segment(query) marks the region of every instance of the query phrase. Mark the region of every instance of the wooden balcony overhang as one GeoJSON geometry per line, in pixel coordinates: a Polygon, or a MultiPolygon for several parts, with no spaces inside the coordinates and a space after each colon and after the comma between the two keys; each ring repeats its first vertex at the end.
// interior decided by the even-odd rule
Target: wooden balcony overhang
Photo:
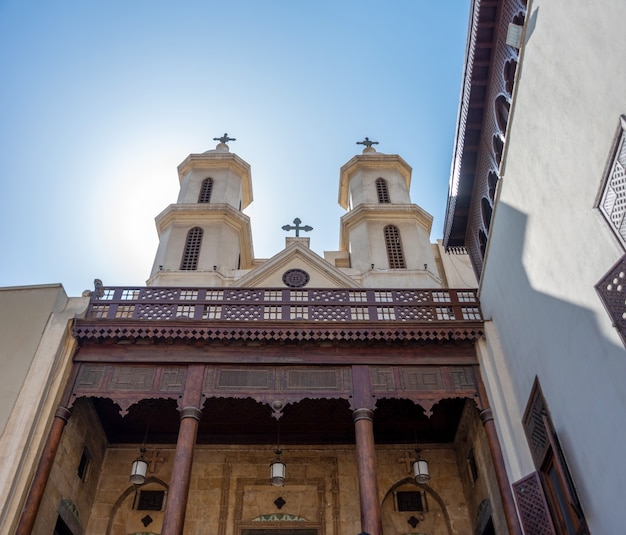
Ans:
{"type": "Polygon", "coordinates": [[[142,343],[151,342],[180,342],[206,344],[294,344],[311,343],[320,345],[397,343],[402,344],[438,342],[473,342],[483,337],[483,321],[475,289],[362,289],[209,288],[107,287],[94,291],[84,318],[76,319],[72,333],[81,343],[96,342],[142,343]]]}

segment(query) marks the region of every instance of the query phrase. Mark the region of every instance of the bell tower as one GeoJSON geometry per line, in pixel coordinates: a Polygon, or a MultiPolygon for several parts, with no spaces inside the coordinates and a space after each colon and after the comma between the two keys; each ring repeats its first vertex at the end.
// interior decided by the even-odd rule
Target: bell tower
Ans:
{"type": "Polygon", "coordinates": [[[222,285],[234,276],[237,270],[251,268],[254,258],[249,217],[242,212],[252,201],[251,173],[249,164],[230,151],[227,142],[235,140],[226,134],[220,138],[213,138],[219,142],[215,149],[199,154],[190,154],[178,167],[180,190],[176,204],[170,205],[155,218],[159,237],[159,244],[148,285],[153,286],[211,286],[222,285]]]}
{"type": "Polygon", "coordinates": [[[340,249],[349,254],[349,267],[363,274],[363,285],[396,286],[403,279],[402,284],[406,285],[406,278],[409,274],[414,280],[413,285],[424,287],[441,286],[441,281],[437,275],[438,269],[435,262],[435,254],[430,239],[432,216],[411,201],[409,193],[412,169],[400,156],[378,153],[372,146],[377,143],[366,139],[358,144],[365,145],[363,153],[354,157],[340,169],[339,204],[348,212],[341,217],[340,249]]]}

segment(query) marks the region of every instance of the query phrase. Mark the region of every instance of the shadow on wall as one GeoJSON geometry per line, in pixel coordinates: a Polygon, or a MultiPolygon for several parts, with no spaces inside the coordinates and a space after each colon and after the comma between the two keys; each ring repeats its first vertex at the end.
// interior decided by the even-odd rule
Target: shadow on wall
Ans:
{"type": "MultiPolygon", "coordinates": [[[[527,215],[500,201],[495,212],[487,257],[481,283],[480,298],[484,317],[492,321],[499,338],[520,408],[526,406],[535,376],[539,379],[575,481],[586,482],[580,489],[583,502],[590,503],[592,492],[587,484],[591,481],[589,473],[603,474],[596,484],[608,495],[621,496],[626,473],[623,463],[611,469],[618,455],[615,444],[623,444],[626,439],[624,426],[611,425],[610,411],[621,419],[626,408],[623,392],[623,378],[626,374],[626,359],[623,345],[608,338],[600,328],[596,311],[575,303],[577,289],[586,283],[592,289],[618,259],[607,258],[605,267],[598,260],[589,259],[598,265],[597,279],[593,281],[572,281],[571,300],[563,300],[532,288],[527,271],[529,265],[535,274],[557,269],[566,259],[557,257],[553,249],[536,252],[534,257],[524,259],[523,253],[526,243],[527,215]],[[584,452],[596,452],[591,467],[584,452]]],[[[584,242],[576,246],[584,248],[584,242]]]]}

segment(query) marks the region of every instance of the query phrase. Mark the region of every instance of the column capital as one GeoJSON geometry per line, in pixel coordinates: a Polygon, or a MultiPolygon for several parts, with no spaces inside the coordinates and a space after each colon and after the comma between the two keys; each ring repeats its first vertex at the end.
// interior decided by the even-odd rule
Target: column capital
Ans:
{"type": "Polygon", "coordinates": [[[59,418],[66,422],[68,421],[71,415],[71,410],[63,406],[58,406],[54,417],[59,418]]]}
{"type": "Polygon", "coordinates": [[[182,420],[186,418],[192,418],[198,421],[200,421],[202,415],[202,411],[196,407],[190,406],[184,407],[180,410],[180,419],[182,420]]]}
{"type": "Polygon", "coordinates": [[[368,408],[360,408],[353,411],[353,418],[354,422],[361,420],[366,420],[373,421],[373,417],[374,411],[368,408]]]}
{"type": "Polygon", "coordinates": [[[480,418],[483,424],[485,424],[490,421],[494,420],[493,413],[493,412],[491,408],[486,408],[481,411],[480,412],[480,418]]]}

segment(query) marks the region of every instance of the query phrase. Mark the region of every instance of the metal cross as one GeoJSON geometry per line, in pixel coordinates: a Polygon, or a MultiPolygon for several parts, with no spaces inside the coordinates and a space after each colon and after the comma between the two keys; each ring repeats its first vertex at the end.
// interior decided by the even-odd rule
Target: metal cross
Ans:
{"type": "Polygon", "coordinates": [[[237,140],[234,138],[230,138],[227,133],[223,133],[225,134],[221,137],[217,138],[217,137],[212,140],[219,141],[222,143],[226,143],[229,141],[233,141],[237,140]]]}
{"type": "Polygon", "coordinates": [[[287,231],[295,230],[296,232],[295,237],[299,237],[299,231],[302,230],[306,232],[313,230],[313,227],[309,226],[310,225],[300,226],[302,222],[298,217],[293,220],[294,225],[286,225],[282,226],[282,230],[287,231]]]}
{"type": "Polygon", "coordinates": [[[375,141],[371,141],[368,137],[365,137],[364,141],[355,142],[357,143],[355,144],[360,144],[366,146],[364,147],[370,148],[372,145],[379,144],[379,143],[375,141]]]}

